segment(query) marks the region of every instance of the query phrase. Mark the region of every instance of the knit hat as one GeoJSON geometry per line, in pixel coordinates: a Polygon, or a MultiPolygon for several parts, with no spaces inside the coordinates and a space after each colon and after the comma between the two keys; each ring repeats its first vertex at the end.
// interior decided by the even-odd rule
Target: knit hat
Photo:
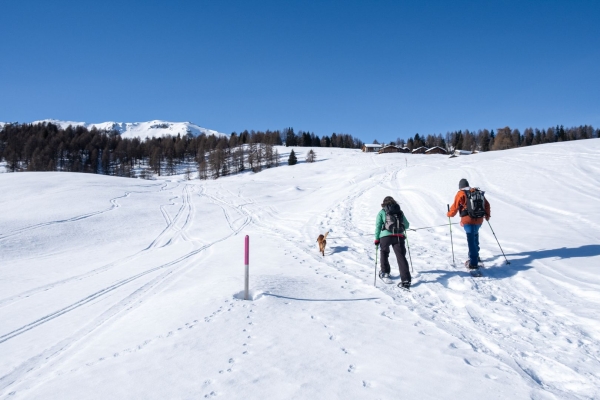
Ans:
{"type": "Polygon", "coordinates": [[[468,187],[470,186],[467,180],[463,178],[459,182],[459,189],[464,189],[462,188],[468,187]]]}

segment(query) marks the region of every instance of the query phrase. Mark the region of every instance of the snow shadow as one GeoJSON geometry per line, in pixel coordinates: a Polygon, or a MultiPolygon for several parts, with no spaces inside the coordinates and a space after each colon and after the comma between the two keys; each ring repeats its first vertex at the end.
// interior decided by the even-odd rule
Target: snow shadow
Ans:
{"type": "Polygon", "coordinates": [[[286,296],[269,293],[263,293],[264,296],[268,296],[285,299],[292,300],[301,301],[324,302],[343,302],[358,301],[362,301],[379,300],[379,297],[362,298],[346,299],[316,299],[302,298],[286,296]]]}
{"type": "MultiPolygon", "coordinates": [[[[511,264],[505,264],[488,268],[482,268],[482,272],[483,278],[498,279],[505,279],[513,276],[520,272],[528,270],[533,266],[525,265],[518,260],[516,260],[511,262],[511,264]]],[[[438,270],[428,270],[420,271],[420,275],[436,275],[434,279],[425,279],[412,285],[412,287],[416,287],[421,283],[439,283],[446,287],[449,285],[448,281],[454,277],[468,278],[473,276],[465,269],[447,270],[436,269],[438,270]]],[[[481,278],[473,278],[477,280],[481,278]]]]}
{"type": "Polygon", "coordinates": [[[595,244],[593,245],[586,245],[575,248],[566,248],[566,247],[554,249],[533,251],[509,254],[507,255],[509,256],[519,257],[518,261],[524,263],[529,263],[535,260],[550,258],[566,259],[570,258],[591,257],[600,255],[600,245],[595,244]]]}
{"type": "Polygon", "coordinates": [[[330,254],[340,253],[341,252],[345,252],[349,250],[349,247],[347,246],[331,246],[330,249],[331,250],[330,254]]]}

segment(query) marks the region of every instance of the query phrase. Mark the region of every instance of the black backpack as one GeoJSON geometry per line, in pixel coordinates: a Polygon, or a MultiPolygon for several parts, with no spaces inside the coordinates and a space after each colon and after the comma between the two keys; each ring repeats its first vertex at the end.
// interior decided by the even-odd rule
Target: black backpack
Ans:
{"type": "Polygon", "coordinates": [[[464,190],[467,199],[466,204],[467,208],[461,212],[461,216],[468,216],[475,219],[478,218],[482,218],[486,215],[485,206],[485,192],[478,189],[479,188],[475,188],[471,190],[464,190]]]}
{"type": "Polygon", "coordinates": [[[399,205],[397,203],[392,205],[386,205],[384,209],[386,216],[384,227],[384,229],[394,234],[404,234],[405,228],[403,221],[404,219],[404,215],[399,205]]]}

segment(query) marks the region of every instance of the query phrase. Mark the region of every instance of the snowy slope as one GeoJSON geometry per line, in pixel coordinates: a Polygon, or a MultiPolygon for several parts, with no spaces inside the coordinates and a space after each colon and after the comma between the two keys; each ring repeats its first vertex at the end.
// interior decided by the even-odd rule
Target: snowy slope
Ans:
{"type": "Polygon", "coordinates": [[[354,150],[317,149],[317,161],[203,182],[178,180],[144,181],[84,174],[50,173],[0,174],[0,398],[49,399],[109,398],[344,398],[494,399],[517,398],[550,399],[587,399],[600,397],[600,264],[599,139],[451,158],[436,155],[366,154],[354,150]],[[413,229],[447,223],[446,210],[461,177],[484,189],[492,206],[492,225],[511,263],[506,265],[488,225],[480,233],[485,277],[472,279],[460,266],[467,254],[465,237],[459,226],[452,228],[457,265],[453,266],[448,227],[423,229],[409,233],[414,286],[410,294],[373,281],[375,257],[372,232],[380,202],[387,194],[399,199],[413,229]],[[251,235],[251,284],[255,301],[244,301],[235,297],[243,288],[243,238],[251,235]],[[325,258],[317,254],[316,236],[329,230],[325,258]]]}
{"type": "Polygon", "coordinates": [[[179,134],[183,136],[189,133],[195,136],[202,134],[220,136],[227,136],[229,135],[212,130],[204,128],[190,122],[172,122],[156,120],[145,122],[125,123],[119,122],[90,123],[47,119],[46,120],[34,121],[33,124],[42,123],[52,123],[64,129],[70,126],[83,126],[89,129],[95,128],[99,130],[116,131],[120,133],[122,137],[127,138],[138,137],[142,139],[167,135],[177,136],[179,134]]]}

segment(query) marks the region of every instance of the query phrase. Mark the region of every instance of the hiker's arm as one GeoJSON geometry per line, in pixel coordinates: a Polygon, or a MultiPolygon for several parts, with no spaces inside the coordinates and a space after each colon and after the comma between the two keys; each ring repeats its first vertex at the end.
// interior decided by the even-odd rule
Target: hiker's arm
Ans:
{"type": "Polygon", "coordinates": [[[406,230],[409,229],[410,223],[409,225],[409,221],[406,218],[404,214],[403,217],[403,223],[406,230]]]}
{"type": "Polygon", "coordinates": [[[490,203],[489,203],[486,198],[484,203],[485,211],[485,219],[488,220],[491,218],[491,210],[490,203]]]}
{"type": "Polygon", "coordinates": [[[448,218],[449,217],[453,217],[459,212],[460,208],[461,192],[459,192],[455,197],[454,202],[447,213],[448,218]]]}
{"type": "Polygon", "coordinates": [[[375,238],[377,240],[379,240],[381,231],[382,230],[383,222],[380,216],[380,213],[378,213],[376,219],[375,238]]]}

